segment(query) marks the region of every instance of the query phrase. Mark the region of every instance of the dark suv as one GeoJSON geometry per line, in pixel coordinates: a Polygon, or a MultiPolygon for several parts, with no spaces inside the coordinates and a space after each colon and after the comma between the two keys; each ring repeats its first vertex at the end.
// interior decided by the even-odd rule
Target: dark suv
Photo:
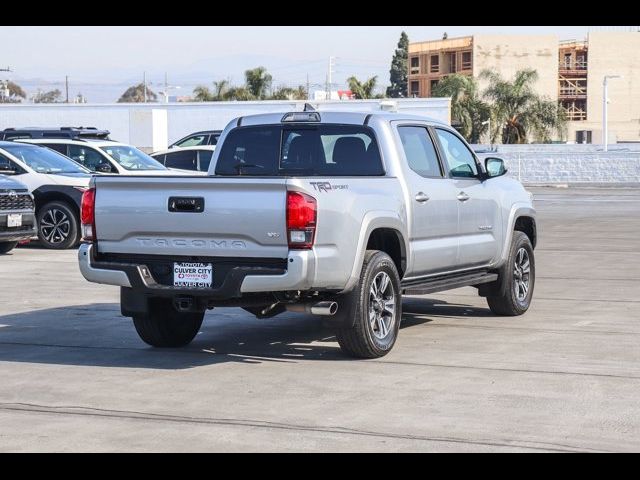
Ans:
{"type": "Polygon", "coordinates": [[[51,128],[29,127],[23,128],[8,128],[0,132],[0,140],[5,140],[36,139],[42,138],[75,139],[90,139],[109,140],[110,131],[106,130],[101,130],[94,127],[69,127],[51,128]]]}

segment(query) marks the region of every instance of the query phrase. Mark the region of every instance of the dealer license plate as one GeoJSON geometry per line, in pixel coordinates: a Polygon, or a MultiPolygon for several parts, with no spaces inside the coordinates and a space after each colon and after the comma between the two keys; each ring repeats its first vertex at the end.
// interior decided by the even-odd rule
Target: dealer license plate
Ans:
{"type": "Polygon", "coordinates": [[[22,214],[9,214],[7,217],[7,227],[9,228],[13,228],[22,226],[22,214]]]}
{"type": "Polygon", "coordinates": [[[213,279],[213,269],[211,263],[174,263],[174,270],[173,279],[174,287],[193,288],[204,288],[211,287],[213,279]]]}

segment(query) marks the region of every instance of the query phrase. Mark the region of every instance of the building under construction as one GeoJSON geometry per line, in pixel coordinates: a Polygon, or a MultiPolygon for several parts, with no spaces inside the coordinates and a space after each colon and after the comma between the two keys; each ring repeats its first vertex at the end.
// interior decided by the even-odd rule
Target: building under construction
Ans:
{"type": "MultiPolygon", "coordinates": [[[[566,113],[568,121],[566,141],[580,143],[602,143],[602,83],[605,75],[621,75],[619,79],[609,82],[609,142],[640,142],[640,32],[591,32],[585,41],[559,41],[556,35],[477,35],[413,43],[409,45],[409,63],[408,94],[413,97],[429,97],[441,78],[454,73],[478,77],[483,70],[488,69],[510,79],[519,69],[533,68],[540,74],[536,87],[540,95],[557,101],[566,113]]],[[[481,89],[485,86],[479,79],[481,89]]]]}

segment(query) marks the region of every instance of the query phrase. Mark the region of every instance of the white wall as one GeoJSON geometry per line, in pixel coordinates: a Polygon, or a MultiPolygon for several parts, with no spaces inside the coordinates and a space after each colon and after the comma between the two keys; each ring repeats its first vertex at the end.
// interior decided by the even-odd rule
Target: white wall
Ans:
{"type": "MultiPolygon", "coordinates": [[[[44,127],[77,126],[93,126],[111,131],[111,137],[126,143],[131,143],[146,150],[157,150],[194,131],[224,128],[229,121],[237,117],[260,113],[300,110],[305,101],[261,101],[255,102],[168,103],[128,104],[56,104],[52,105],[36,104],[0,104],[0,128],[33,126],[44,127]],[[162,111],[166,111],[166,126],[162,127],[163,117],[162,111]]],[[[397,99],[397,111],[428,116],[449,123],[450,115],[450,99],[430,98],[428,99],[397,99]]],[[[321,111],[336,110],[379,111],[381,100],[346,101],[310,102],[321,111]]]]}

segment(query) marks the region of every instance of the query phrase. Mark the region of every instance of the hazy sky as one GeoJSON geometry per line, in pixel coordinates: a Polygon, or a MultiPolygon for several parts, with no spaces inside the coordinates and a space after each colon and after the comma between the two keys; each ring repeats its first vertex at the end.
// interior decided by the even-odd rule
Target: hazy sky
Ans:
{"type": "Polygon", "coordinates": [[[297,85],[305,83],[308,74],[312,84],[325,82],[328,56],[337,56],[334,81],[341,84],[352,74],[361,77],[378,75],[380,84],[387,84],[389,64],[401,31],[405,30],[413,42],[438,38],[446,31],[450,37],[476,33],[555,34],[562,39],[583,38],[588,31],[604,28],[581,26],[536,27],[528,26],[394,26],[372,27],[355,26],[325,27],[179,27],[108,27],[53,27],[0,27],[0,68],[10,66],[14,73],[6,74],[0,71],[0,78],[7,77],[26,82],[26,89],[36,85],[60,85],[67,73],[76,88],[82,87],[87,91],[108,83],[116,89],[142,78],[145,70],[149,81],[159,85],[168,71],[169,83],[183,86],[184,94],[190,93],[193,85],[224,78],[240,83],[245,69],[263,64],[273,75],[275,84],[297,85]]]}

